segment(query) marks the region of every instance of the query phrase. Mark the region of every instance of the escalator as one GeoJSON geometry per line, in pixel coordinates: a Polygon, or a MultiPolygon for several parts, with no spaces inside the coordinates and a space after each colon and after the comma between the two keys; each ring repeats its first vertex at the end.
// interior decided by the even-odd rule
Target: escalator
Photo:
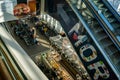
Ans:
{"type": "MultiPolygon", "coordinates": [[[[97,39],[98,37],[98,40],[101,45],[101,46],[106,52],[109,57],[113,63],[111,64],[114,64],[114,68],[118,68],[114,71],[116,72],[117,70],[118,72],[116,75],[118,75],[118,77],[120,77],[120,75],[117,74],[119,74],[120,72],[120,48],[119,43],[120,45],[120,37],[119,39],[120,33],[120,27],[119,23],[120,24],[119,20],[120,16],[118,17],[116,17],[116,14],[112,14],[116,12],[111,13],[113,12],[109,10],[111,8],[107,6],[109,5],[106,6],[106,2],[108,1],[102,0],[89,0],[89,4],[87,1],[87,0],[86,1],[84,0],[84,1],[86,5],[90,10],[94,16],[97,19],[99,23],[92,26],[94,27],[90,29],[93,30],[95,33],[97,39]],[[100,39],[99,40],[99,35],[101,35],[100,39]],[[96,11],[98,11],[98,12],[97,14],[96,11]],[[91,3],[92,7],[90,5],[91,3]],[[94,7],[94,11],[93,9],[94,7]],[[99,12],[100,10],[100,14],[99,12]],[[111,41],[110,39],[111,37],[111,41]],[[114,45],[113,43],[114,41],[114,45]],[[98,7],[98,10],[97,9],[98,7]]],[[[93,21],[95,23],[97,22],[95,21],[97,20],[93,21]]]]}
{"type": "Polygon", "coordinates": [[[103,49],[105,49],[107,53],[110,53],[107,55],[111,55],[110,56],[116,53],[117,55],[119,52],[116,48],[116,47],[112,41],[110,39],[103,29],[99,24],[97,21],[92,21],[97,24],[93,24],[95,25],[91,27],[91,30],[93,30],[94,34],[98,40],[99,43],[101,43],[103,49]]]}
{"type": "MultiPolygon", "coordinates": [[[[112,65],[113,63],[117,68],[120,72],[120,66],[119,68],[120,62],[120,58],[119,60],[120,56],[119,52],[120,53],[119,51],[112,41],[109,37],[105,32],[102,27],[98,24],[96,24],[90,29],[93,30],[94,34],[98,40],[98,41],[100,44],[100,45],[103,49],[103,51],[104,49],[106,53],[112,61],[112,65]]],[[[95,22],[95,21],[94,20],[94,22],[95,22]]]]}
{"type": "MultiPolygon", "coordinates": [[[[106,33],[102,27],[98,22],[92,15],[90,20],[88,19],[87,18],[86,23],[87,21],[90,27],[90,30],[93,31],[93,35],[97,38],[97,40],[105,51],[106,51],[106,54],[107,52],[110,57],[115,56],[114,54],[118,54],[119,56],[119,51],[112,41],[106,33]],[[89,22],[90,21],[92,22],[89,22]]],[[[84,12],[90,13],[88,9],[87,9],[83,11],[82,9],[81,13],[84,12]]],[[[114,63],[117,64],[118,64],[120,60],[119,59],[118,57],[116,62],[116,59],[114,63]]],[[[89,16],[87,15],[84,16],[82,13],[82,16],[86,19],[85,17],[89,16]]]]}
{"type": "Polygon", "coordinates": [[[83,0],[83,1],[90,10],[94,16],[98,21],[103,28],[106,32],[117,47],[120,51],[120,26],[119,23],[120,25],[119,19],[114,16],[113,14],[107,7],[103,2],[102,0],[88,0],[90,1],[86,0],[83,0]]]}
{"type": "MultiPolygon", "coordinates": [[[[114,80],[119,80],[120,76],[120,69],[119,64],[120,66],[120,61],[119,56],[120,58],[119,40],[119,28],[120,30],[119,22],[115,16],[113,15],[112,14],[107,7],[103,7],[106,6],[97,2],[101,0],[94,0],[98,6],[101,11],[100,11],[99,10],[96,16],[95,12],[94,14],[95,10],[91,11],[91,7],[85,5],[88,0],[86,0],[86,1],[84,5],[85,6],[80,6],[80,9],[77,8],[77,4],[73,3],[71,2],[73,1],[66,0],[72,10],[70,11],[74,11],[74,12],[77,17],[77,18],[72,16],[73,14],[70,15],[73,17],[72,19],[73,20],[73,18],[76,19],[76,20],[79,19],[83,26],[85,28],[89,35],[87,36],[91,37],[90,41],[92,42],[90,43],[94,45],[95,42],[96,47],[94,46],[98,53],[97,57],[98,56],[100,60],[103,60],[103,63],[107,64],[108,63],[109,64],[105,66],[109,69],[108,70],[112,71],[114,72],[109,72],[110,74],[109,78],[105,78],[105,76],[101,78],[96,79],[98,80],[110,80],[114,78],[114,80]],[[104,15],[102,17],[105,20],[101,19],[101,14],[101,13],[105,12],[104,13],[104,15]],[[100,14],[99,16],[99,12],[100,12],[100,14]],[[93,39],[93,43],[92,41],[93,39]],[[99,18],[96,18],[97,17],[99,18]],[[107,63],[106,62],[107,60],[107,63]]],[[[83,64],[90,76],[93,80],[95,79],[96,80],[94,76],[93,77],[94,72],[88,70],[88,65],[89,65],[96,61],[95,59],[93,62],[87,63],[83,61],[81,57],[80,52],[78,52],[78,49],[82,46],[79,46],[79,48],[75,46],[73,41],[70,38],[69,32],[74,26],[67,26],[70,23],[66,23],[66,22],[63,16],[66,16],[61,13],[58,12],[60,16],[60,22],[67,35],[71,42],[79,57],[83,63],[83,64]],[[68,27],[69,27],[69,31],[68,28],[68,27]]],[[[68,15],[66,10],[66,15],[71,19],[69,16],[70,14],[69,13],[68,15]]],[[[84,3],[80,4],[82,5],[84,3]]],[[[91,4],[93,4],[92,2],[91,4]]],[[[87,44],[86,46],[88,46],[87,44]]],[[[92,0],[89,0],[90,1],[92,0]]],[[[77,21],[76,22],[77,24],[77,21]]],[[[88,53],[89,55],[89,52],[88,53]]]]}

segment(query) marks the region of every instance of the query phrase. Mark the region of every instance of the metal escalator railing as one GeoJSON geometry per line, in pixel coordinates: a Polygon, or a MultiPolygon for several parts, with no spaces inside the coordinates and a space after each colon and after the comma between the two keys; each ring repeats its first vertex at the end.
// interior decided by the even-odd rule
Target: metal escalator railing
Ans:
{"type": "Polygon", "coordinates": [[[101,0],[83,0],[83,1],[90,10],[95,18],[97,19],[100,24],[106,32],[117,47],[120,51],[120,24],[119,26],[120,23],[116,18],[110,11],[106,6],[101,0]]]}
{"type": "Polygon", "coordinates": [[[104,57],[107,61],[108,63],[111,67],[119,79],[120,77],[120,75],[117,74],[120,74],[120,66],[119,68],[120,62],[120,58],[119,60],[120,56],[119,51],[113,42],[106,33],[102,27],[94,17],[90,16],[91,19],[86,18],[89,16],[84,14],[86,13],[85,12],[89,13],[91,12],[87,9],[83,9],[85,10],[81,9],[77,10],[79,9],[77,9],[76,4],[72,4],[71,2],[67,0],[67,2],[68,2],[70,6],[78,17],[80,21],[81,21],[85,28],[88,32],[94,41],[104,57]]]}

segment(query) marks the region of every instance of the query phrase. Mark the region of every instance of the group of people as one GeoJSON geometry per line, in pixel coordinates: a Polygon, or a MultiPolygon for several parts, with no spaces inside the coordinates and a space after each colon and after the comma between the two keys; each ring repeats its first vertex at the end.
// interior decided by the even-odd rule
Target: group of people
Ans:
{"type": "Polygon", "coordinates": [[[37,18],[33,16],[34,17],[31,16],[30,20],[28,19],[22,19],[18,20],[16,24],[17,24],[17,25],[14,30],[17,35],[21,37],[19,38],[23,38],[25,41],[25,43],[26,41],[28,45],[33,44],[41,45],[40,44],[40,42],[38,38],[40,36],[37,35],[37,31],[35,26],[35,22],[39,20],[37,18]],[[32,23],[31,21],[32,19],[32,23]]]}

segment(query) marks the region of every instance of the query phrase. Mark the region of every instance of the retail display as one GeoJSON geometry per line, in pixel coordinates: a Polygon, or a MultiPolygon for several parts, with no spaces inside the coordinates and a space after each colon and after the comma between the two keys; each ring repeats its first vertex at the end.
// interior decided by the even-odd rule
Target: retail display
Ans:
{"type": "Polygon", "coordinates": [[[16,25],[14,26],[14,30],[15,34],[25,41],[25,43],[28,45],[32,45],[40,43],[38,42],[38,38],[36,37],[38,37],[36,31],[37,31],[35,27],[34,28],[34,24],[36,21],[38,21],[40,20],[35,17],[33,19],[33,16],[26,16],[26,18],[22,18],[17,21],[16,20],[16,25]],[[31,24],[30,25],[30,21],[31,21],[35,22],[31,24]]]}
{"type": "Polygon", "coordinates": [[[51,45],[55,47],[57,50],[61,50],[62,48],[62,37],[60,35],[56,35],[58,36],[50,37],[49,39],[51,43],[51,45]]]}
{"type": "MultiPolygon", "coordinates": [[[[47,52],[42,54],[41,56],[42,56],[43,60],[44,60],[44,64],[51,65],[49,67],[47,67],[50,70],[50,68],[51,68],[52,71],[54,71],[57,77],[57,80],[74,80],[70,74],[66,70],[59,62],[61,60],[61,56],[56,51],[47,51],[47,52]],[[51,66],[51,67],[50,67],[51,66]]],[[[46,73],[45,73],[46,74],[46,73]]],[[[52,75],[52,74],[51,75],[52,75]]],[[[54,77],[54,76],[53,77],[54,77]]]]}
{"type": "MultiPolygon", "coordinates": [[[[57,36],[51,37],[49,38],[51,42],[52,46],[54,46],[61,55],[63,59],[67,62],[69,66],[72,65],[70,66],[75,68],[74,69],[78,70],[78,75],[79,73],[82,78],[83,75],[87,76],[85,71],[81,66],[81,61],[80,63],[79,59],[76,54],[71,45],[69,41],[66,37],[62,37],[59,35],[57,36]]],[[[86,77],[82,79],[88,79],[86,77]]]]}

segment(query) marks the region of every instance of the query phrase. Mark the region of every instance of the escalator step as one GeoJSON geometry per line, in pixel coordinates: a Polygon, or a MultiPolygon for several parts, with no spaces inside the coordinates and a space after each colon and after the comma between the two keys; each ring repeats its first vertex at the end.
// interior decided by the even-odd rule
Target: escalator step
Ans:
{"type": "Polygon", "coordinates": [[[100,41],[106,38],[108,38],[107,34],[106,36],[104,36],[98,39],[100,41]]]}
{"type": "MultiPolygon", "coordinates": [[[[119,59],[116,64],[118,64],[120,63],[120,59],[119,59]]],[[[120,66],[120,65],[119,65],[119,66],[120,66]]]]}
{"type": "Polygon", "coordinates": [[[107,18],[112,16],[112,14],[111,13],[107,11],[108,12],[103,12],[104,16],[107,18]]]}
{"type": "Polygon", "coordinates": [[[107,47],[112,45],[113,43],[107,38],[101,40],[101,45],[103,45],[103,47],[107,47]]]}
{"type": "Polygon", "coordinates": [[[116,29],[116,33],[120,36],[120,26],[119,29],[116,29]]]}
{"type": "Polygon", "coordinates": [[[92,17],[94,16],[90,13],[90,12],[86,10],[85,12],[84,10],[85,14],[86,14],[92,17]]]}
{"type": "Polygon", "coordinates": [[[100,4],[98,7],[98,9],[105,7],[104,6],[104,4],[100,4]]]}
{"type": "Polygon", "coordinates": [[[95,21],[93,21],[93,26],[99,26],[99,23],[95,21]]]}
{"type": "Polygon", "coordinates": [[[107,12],[109,10],[103,7],[101,7],[98,9],[103,11],[101,12],[107,12]]]}
{"type": "Polygon", "coordinates": [[[115,23],[115,22],[110,25],[114,26],[115,30],[116,29],[120,28],[120,24],[119,23],[115,23]]]}
{"type": "Polygon", "coordinates": [[[91,0],[95,3],[98,3],[102,1],[100,0],[91,0]]]}
{"type": "Polygon", "coordinates": [[[118,21],[114,18],[110,18],[112,17],[106,19],[111,23],[118,21]]]}
{"type": "Polygon", "coordinates": [[[105,49],[106,53],[109,53],[107,54],[111,56],[113,54],[111,50],[107,47],[103,48],[105,49]]]}
{"type": "Polygon", "coordinates": [[[110,56],[112,60],[115,64],[118,64],[119,63],[120,55],[117,51],[116,53],[110,56]]]}
{"type": "Polygon", "coordinates": [[[94,1],[98,1],[99,2],[101,0],[91,0],[94,1]]]}
{"type": "Polygon", "coordinates": [[[115,53],[119,53],[119,52],[115,46],[114,45],[110,45],[108,48],[110,49],[112,53],[111,56],[117,54],[115,53]]]}
{"type": "Polygon", "coordinates": [[[94,2],[97,7],[103,7],[105,5],[102,3],[94,2]]]}
{"type": "Polygon", "coordinates": [[[117,66],[117,68],[120,73],[120,61],[116,64],[117,66]]]}
{"type": "Polygon", "coordinates": [[[100,0],[92,0],[93,2],[97,4],[98,2],[99,4],[100,0]]]}
{"type": "Polygon", "coordinates": [[[102,31],[95,34],[99,36],[95,36],[97,37],[99,41],[108,37],[108,35],[105,35],[107,34],[103,31],[105,30],[102,31]]]}
{"type": "Polygon", "coordinates": [[[104,30],[100,27],[96,27],[98,28],[95,30],[95,34],[96,33],[103,31],[104,30]]]}

